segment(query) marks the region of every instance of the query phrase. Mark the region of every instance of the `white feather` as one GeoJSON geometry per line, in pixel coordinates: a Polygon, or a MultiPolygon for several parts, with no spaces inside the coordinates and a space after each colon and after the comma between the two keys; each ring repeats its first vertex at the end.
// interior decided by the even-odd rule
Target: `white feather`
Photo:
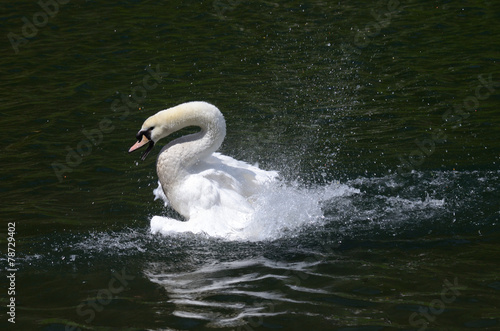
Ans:
{"type": "Polygon", "coordinates": [[[151,220],[151,232],[165,234],[183,232],[204,233],[210,236],[222,237],[228,239],[244,239],[249,237],[248,231],[255,211],[255,196],[264,190],[268,184],[276,180],[278,176],[277,171],[267,171],[216,152],[224,139],[226,130],[223,116],[215,106],[204,102],[191,102],[161,111],[147,119],[142,127],[141,131],[151,130],[150,135],[154,142],[186,126],[197,126],[201,128],[200,132],[178,138],[165,146],[158,157],[157,172],[161,188],[155,190],[156,196],[161,198],[186,219],[182,221],[162,216],[154,216],[151,220]]]}

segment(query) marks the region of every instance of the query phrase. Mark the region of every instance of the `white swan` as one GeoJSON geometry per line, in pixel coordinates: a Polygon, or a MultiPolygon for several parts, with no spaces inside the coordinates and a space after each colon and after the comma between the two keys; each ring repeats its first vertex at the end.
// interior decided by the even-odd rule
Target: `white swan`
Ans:
{"type": "Polygon", "coordinates": [[[147,144],[147,148],[142,157],[143,161],[157,141],[187,126],[196,126],[200,128],[199,132],[183,136],[168,143],[160,152],[157,162],[157,172],[161,186],[170,206],[188,221],[184,222],[166,217],[154,216],[151,221],[151,232],[156,233],[182,232],[205,233],[210,236],[223,237],[231,240],[248,238],[248,232],[255,206],[252,198],[268,184],[277,178],[278,172],[261,170],[257,167],[215,152],[221,145],[225,137],[226,129],[224,117],[217,107],[205,102],[188,102],[159,112],[146,120],[136,136],[138,142],[129,149],[129,153],[147,144]]]}

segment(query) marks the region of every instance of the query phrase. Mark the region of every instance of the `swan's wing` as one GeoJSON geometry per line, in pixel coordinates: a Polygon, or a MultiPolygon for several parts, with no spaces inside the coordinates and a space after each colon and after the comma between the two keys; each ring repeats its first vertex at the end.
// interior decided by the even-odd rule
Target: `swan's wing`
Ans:
{"type": "Polygon", "coordinates": [[[242,211],[248,212],[249,205],[244,194],[245,190],[242,183],[226,172],[216,169],[208,169],[197,173],[194,173],[186,177],[179,188],[182,192],[185,201],[190,201],[192,208],[209,209],[215,206],[220,206],[242,211]]]}
{"type": "Polygon", "coordinates": [[[162,187],[160,181],[158,181],[158,187],[152,191],[155,197],[154,200],[160,199],[164,201],[164,206],[166,207],[170,205],[170,203],[164,192],[162,187]]]}
{"type": "Polygon", "coordinates": [[[278,172],[263,170],[257,167],[242,161],[237,160],[231,157],[223,155],[219,153],[213,153],[206,161],[213,167],[221,170],[228,174],[243,185],[246,189],[251,191],[250,194],[256,193],[262,186],[274,181],[279,176],[278,172]]]}
{"type": "Polygon", "coordinates": [[[228,232],[239,231],[247,226],[252,214],[254,210],[250,203],[244,195],[239,182],[223,171],[212,169],[208,169],[204,171],[186,176],[182,183],[177,186],[175,196],[180,198],[176,203],[176,209],[188,219],[188,223],[196,224],[205,232],[209,234],[221,233],[228,232]]]}
{"type": "Polygon", "coordinates": [[[171,204],[178,212],[187,218],[189,222],[172,223],[172,219],[160,218],[154,218],[151,224],[153,232],[192,232],[196,233],[203,232],[210,235],[228,238],[239,238],[243,229],[247,228],[254,211],[251,196],[262,190],[266,185],[278,177],[278,173],[274,171],[266,171],[246,163],[218,153],[214,154],[189,169],[189,174],[184,177],[182,181],[172,187],[171,204]]]}

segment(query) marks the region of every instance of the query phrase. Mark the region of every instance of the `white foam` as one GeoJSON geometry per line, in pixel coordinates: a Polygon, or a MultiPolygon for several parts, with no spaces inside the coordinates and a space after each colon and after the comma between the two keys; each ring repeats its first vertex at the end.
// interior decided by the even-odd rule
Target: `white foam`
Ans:
{"type": "MultiPolygon", "coordinates": [[[[324,187],[308,188],[295,183],[289,184],[279,182],[269,186],[261,193],[252,197],[254,210],[250,217],[243,215],[241,219],[233,219],[230,224],[221,220],[225,217],[217,217],[224,210],[211,210],[202,216],[185,222],[162,216],[153,216],[151,220],[151,232],[156,233],[161,233],[165,235],[172,235],[189,232],[196,234],[202,234],[211,237],[218,237],[230,240],[253,241],[272,240],[287,236],[292,236],[302,227],[323,221],[322,202],[340,196],[348,196],[360,192],[356,189],[339,183],[332,183],[324,187]]],[[[160,186],[153,191],[156,199],[164,200],[167,207],[168,202],[160,186]]]]}

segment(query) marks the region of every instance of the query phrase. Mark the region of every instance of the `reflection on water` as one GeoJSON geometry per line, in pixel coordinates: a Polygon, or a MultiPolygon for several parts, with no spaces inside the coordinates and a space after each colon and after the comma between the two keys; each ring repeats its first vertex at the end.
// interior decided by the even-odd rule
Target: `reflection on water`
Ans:
{"type": "Polygon", "coordinates": [[[298,264],[292,264],[278,263],[266,260],[244,260],[221,263],[214,263],[186,273],[173,274],[165,273],[157,273],[146,271],[146,274],[151,281],[165,287],[171,301],[177,307],[173,314],[179,317],[189,319],[200,319],[208,322],[207,327],[246,325],[249,321],[261,319],[266,316],[273,316],[281,313],[273,311],[277,302],[294,302],[295,300],[286,298],[285,294],[275,290],[271,291],[267,290],[263,291],[262,286],[267,287],[269,283],[286,283],[289,279],[288,275],[298,272],[302,272],[307,266],[302,263],[298,264]],[[266,269],[271,269],[273,273],[267,274],[261,274],[266,269]],[[273,274],[282,271],[283,275],[273,274]]]}

